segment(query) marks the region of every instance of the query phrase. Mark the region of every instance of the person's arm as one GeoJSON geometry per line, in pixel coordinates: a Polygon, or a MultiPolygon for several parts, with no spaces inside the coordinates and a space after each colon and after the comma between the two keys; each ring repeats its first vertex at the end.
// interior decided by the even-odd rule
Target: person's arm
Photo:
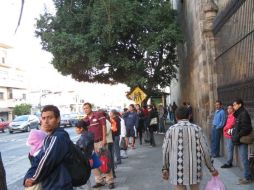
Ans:
{"type": "Polygon", "coordinates": [[[99,118],[99,122],[102,128],[102,141],[104,147],[107,143],[106,137],[107,135],[106,118],[102,115],[100,115],[99,118]]]}
{"type": "Polygon", "coordinates": [[[210,150],[207,142],[208,142],[205,135],[204,134],[200,128],[200,142],[199,142],[201,150],[202,156],[204,159],[204,161],[207,167],[212,174],[213,175],[214,175],[216,171],[217,172],[213,165],[213,160],[211,156],[210,150]]]}
{"type": "Polygon", "coordinates": [[[164,170],[169,171],[169,165],[170,167],[169,158],[169,154],[171,150],[171,144],[170,131],[166,131],[168,132],[166,133],[162,147],[162,157],[163,155],[162,160],[163,164],[162,165],[162,171],[164,170]]]}
{"type": "Polygon", "coordinates": [[[29,169],[28,174],[31,168],[32,170],[35,166],[36,167],[36,169],[32,178],[28,178],[31,176],[27,175],[26,175],[25,179],[31,180],[34,182],[38,182],[43,180],[48,177],[50,173],[52,173],[53,170],[63,162],[65,157],[68,152],[69,148],[69,141],[68,141],[62,137],[60,137],[52,136],[49,144],[38,164],[37,167],[36,166],[36,165],[29,169]]]}
{"type": "Polygon", "coordinates": [[[227,118],[227,117],[224,110],[222,110],[218,113],[219,115],[219,120],[220,118],[219,125],[218,124],[217,129],[223,128],[225,125],[227,118]]]}

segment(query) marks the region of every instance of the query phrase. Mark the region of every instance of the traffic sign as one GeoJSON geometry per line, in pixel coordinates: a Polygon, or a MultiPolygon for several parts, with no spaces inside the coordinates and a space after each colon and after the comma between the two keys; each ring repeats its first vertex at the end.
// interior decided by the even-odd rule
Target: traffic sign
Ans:
{"type": "Polygon", "coordinates": [[[137,104],[140,104],[141,106],[142,101],[146,99],[147,95],[141,88],[137,87],[136,87],[129,93],[128,97],[132,100],[137,104]]]}

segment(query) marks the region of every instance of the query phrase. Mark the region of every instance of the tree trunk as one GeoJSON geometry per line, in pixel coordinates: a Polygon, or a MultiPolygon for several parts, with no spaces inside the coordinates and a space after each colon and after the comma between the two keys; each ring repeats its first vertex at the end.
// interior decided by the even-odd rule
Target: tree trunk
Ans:
{"type": "Polygon", "coordinates": [[[0,190],[7,190],[6,179],[6,175],[2,160],[1,153],[0,151],[0,190]]]}

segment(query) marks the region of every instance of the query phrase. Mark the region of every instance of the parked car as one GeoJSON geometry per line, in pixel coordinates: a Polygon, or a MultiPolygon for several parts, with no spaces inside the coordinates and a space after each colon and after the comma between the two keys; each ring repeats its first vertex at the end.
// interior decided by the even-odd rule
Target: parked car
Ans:
{"type": "Polygon", "coordinates": [[[8,128],[9,124],[10,123],[3,120],[5,119],[1,118],[0,119],[0,131],[5,132],[5,129],[8,128]]]}
{"type": "Polygon", "coordinates": [[[9,133],[14,133],[12,132],[18,131],[25,132],[25,131],[29,132],[32,129],[39,129],[39,124],[40,122],[37,116],[35,115],[20,115],[22,116],[17,116],[9,125],[9,133]]]}
{"type": "Polygon", "coordinates": [[[72,127],[73,126],[71,122],[71,119],[70,114],[63,114],[62,116],[61,114],[60,126],[63,127],[72,127]]]}

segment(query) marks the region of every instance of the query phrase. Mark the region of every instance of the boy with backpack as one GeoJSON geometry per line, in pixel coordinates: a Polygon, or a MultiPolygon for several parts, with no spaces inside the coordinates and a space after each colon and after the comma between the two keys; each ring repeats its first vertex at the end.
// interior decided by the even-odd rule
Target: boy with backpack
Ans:
{"type": "MultiPolygon", "coordinates": [[[[76,133],[80,135],[79,139],[77,140],[76,145],[80,148],[84,155],[86,160],[92,160],[92,156],[94,149],[94,137],[93,133],[89,132],[88,129],[89,123],[85,122],[84,120],[81,120],[76,124],[75,129],[76,133]]],[[[81,187],[73,188],[76,190],[81,189],[85,189],[85,187],[83,186],[79,186],[81,187]]],[[[89,189],[91,188],[91,184],[89,180],[88,179],[87,184],[89,189]]]]}

